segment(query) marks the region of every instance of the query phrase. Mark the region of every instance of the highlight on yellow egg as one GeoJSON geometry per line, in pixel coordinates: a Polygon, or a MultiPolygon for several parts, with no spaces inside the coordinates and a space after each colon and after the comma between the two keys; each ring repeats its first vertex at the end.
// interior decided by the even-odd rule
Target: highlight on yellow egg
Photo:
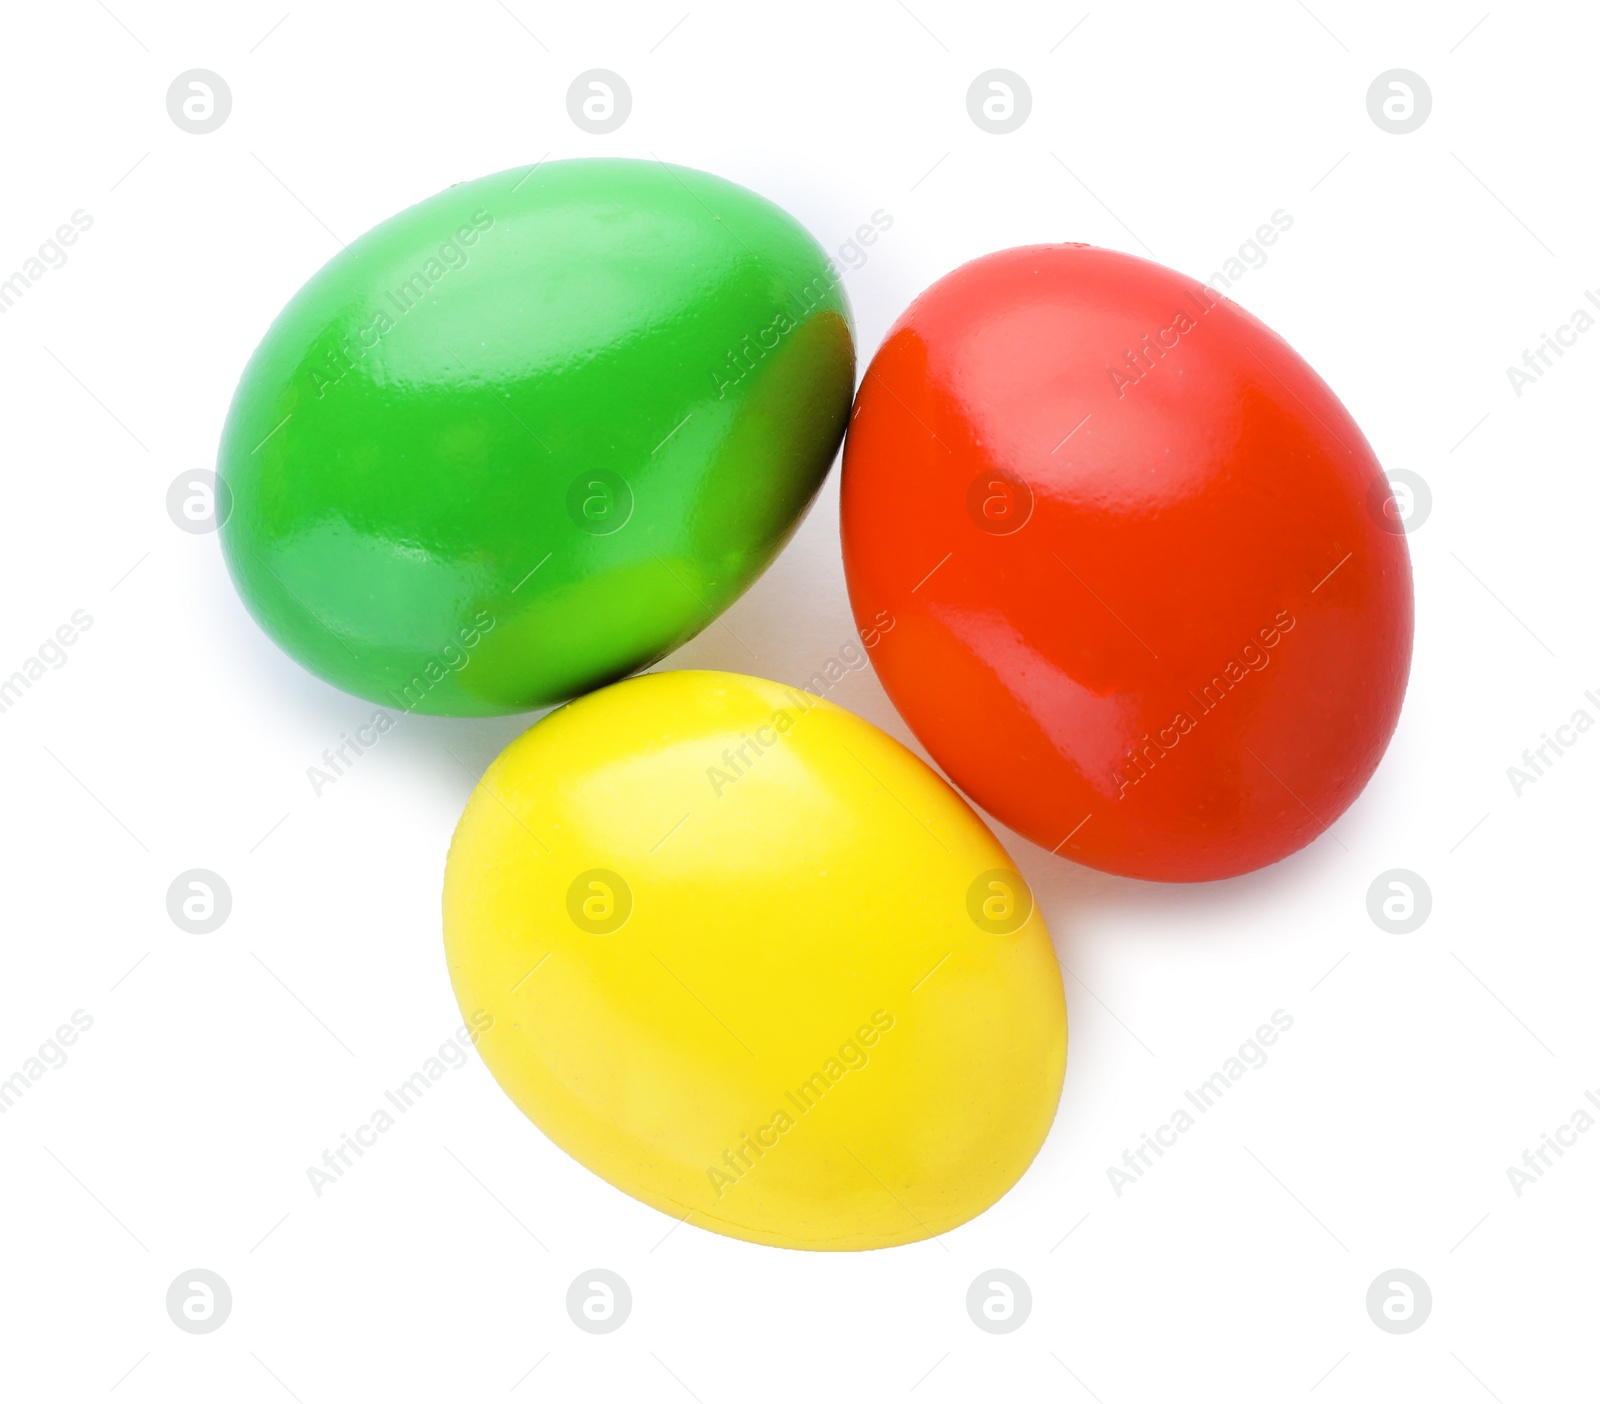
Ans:
{"type": "Polygon", "coordinates": [[[538,722],[495,760],[470,798],[449,851],[443,899],[447,965],[462,1010],[486,1012],[478,1050],[510,1099],[560,1147],[617,1188],[686,1223],[766,1245],[829,1250],[884,1248],[945,1233],[987,1209],[1019,1179],[1040,1148],[1055,1114],[1064,1074],[1067,1031],[1061,975],[1044,921],[1004,849],[968,805],[921,760],[865,720],[799,689],[736,674],[696,671],[644,675],[583,697],[538,722]]]}

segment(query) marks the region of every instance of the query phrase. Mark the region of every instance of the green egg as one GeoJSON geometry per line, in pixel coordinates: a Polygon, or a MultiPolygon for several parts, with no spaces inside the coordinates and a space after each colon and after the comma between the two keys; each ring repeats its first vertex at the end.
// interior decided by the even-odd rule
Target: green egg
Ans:
{"type": "Polygon", "coordinates": [[[219,534],[230,573],[250,613],[290,656],[335,687],[404,710],[460,716],[517,712],[560,702],[647,666],[696,635],[750,585],[791,535],[827,473],[845,429],[854,382],[853,325],[839,270],[797,220],[751,191],[706,173],[649,161],[587,159],[539,164],[456,185],[377,226],[334,258],[291,299],[247,364],[229,413],[219,450],[220,501],[232,504],[219,534]]]}

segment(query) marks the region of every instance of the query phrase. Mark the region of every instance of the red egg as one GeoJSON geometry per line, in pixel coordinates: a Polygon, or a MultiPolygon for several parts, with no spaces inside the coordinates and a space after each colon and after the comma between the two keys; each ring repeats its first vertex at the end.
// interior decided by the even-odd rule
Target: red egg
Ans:
{"type": "Polygon", "coordinates": [[[891,330],[862,382],[845,448],[841,509],[845,569],[855,619],[889,697],[950,779],[999,820],[1055,853],[1117,875],[1197,882],[1249,872],[1295,852],[1331,826],[1368,782],[1395,727],[1409,671],[1414,605],[1408,551],[1387,480],[1361,431],[1332,391],[1279,336],[1212,288],[1148,261],[1078,244],[1004,250],[964,265],[918,296],[891,330]]]}

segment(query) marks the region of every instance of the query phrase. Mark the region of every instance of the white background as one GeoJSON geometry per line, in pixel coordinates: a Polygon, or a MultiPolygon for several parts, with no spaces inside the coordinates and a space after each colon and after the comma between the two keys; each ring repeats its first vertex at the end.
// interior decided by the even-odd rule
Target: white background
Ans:
{"type": "MultiPolygon", "coordinates": [[[[1,278],[80,208],[94,227],[0,319],[7,505],[0,524],[0,675],[20,666],[78,608],[94,624],[0,721],[6,869],[0,1079],[81,1008],[94,1027],[1,1118],[0,1392],[19,1399],[198,1400],[525,1398],[1225,1400],[1569,1399],[1592,1387],[1600,1129],[1517,1197],[1505,1171],[1600,1086],[1593,869],[1595,733],[1517,798],[1505,770],[1600,687],[1593,623],[1597,329],[1519,398],[1505,371],[1600,285],[1593,79],[1600,29],[1591,6],[1357,3],[965,5],[946,0],[796,5],[544,6],[525,0],[323,6],[68,0],[7,8],[1,278]],[[1411,537],[1418,600],[1415,666],[1397,736],[1368,791],[1321,841],[1268,872],[1199,888],[1146,885],[1079,869],[1000,831],[1041,900],[1063,961],[1072,1027],[1066,1086],[1055,1128],[1031,1172],[995,1209],[943,1240],[863,1255],[784,1253],[681,1227],[614,1191],[554,1149],[471,1059],[319,1200],[304,1173],[458,1026],[437,921],[443,853],[475,776],[528,721],[409,718],[318,799],[305,769],[373,710],[304,674],[256,629],[231,591],[214,537],[177,531],[163,501],[178,474],[210,465],[236,377],[275,312],[343,240],[448,184],[546,156],[655,155],[744,182],[790,210],[832,249],[879,208],[895,223],[848,279],[864,361],[914,293],[973,255],[1019,243],[1075,239],[1132,251],[1206,278],[1279,208],[1294,226],[1231,294],[1289,339],[1345,400],[1387,466],[1424,477],[1434,509],[1411,537]],[[1120,1198],[1106,1172],[1278,1008],[1295,1020],[1270,1057],[1120,1198]],[[615,1335],[580,1334],[563,1308],[568,1282],[599,1265],[631,1283],[634,1314],[615,1335]],[[623,74],[635,106],[619,132],[590,137],[567,119],[567,85],[593,66],[623,74]],[[165,1314],[167,1284],[193,1266],[222,1274],[235,1305],[216,1334],[184,1335],[165,1314]],[[1035,1301],[1022,1330],[988,1336],[965,1313],[967,1284],[993,1266],[1021,1273],[1035,1301]],[[1385,934],[1367,917],[1367,887],[1388,868],[1415,870],[1433,891],[1432,916],[1412,935],[1385,934]],[[235,908],[214,935],[187,935],[166,916],[168,884],[194,866],[223,874],[235,908]],[[223,74],[235,106],[218,132],[194,137],[167,118],[167,85],[194,66],[223,74]],[[968,119],[967,85],[992,66],[1020,72],[1034,93],[1027,124],[997,138],[968,119]],[[1431,1284],[1433,1315],[1415,1334],[1386,1335],[1366,1315],[1368,1283],[1399,1266],[1431,1284]],[[1422,74],[1435,104],[1421,130],[1394,137],[1368,119],[1367,86],[1395,66],[1422,74]]],[[[835,476],[788,551],[726,618],[708,631],[665,665],[725,667],[798,683],[853,637],[839,561],[835,476]]],[[[832,696],[910,741],[868,670],[832,696]]]]}

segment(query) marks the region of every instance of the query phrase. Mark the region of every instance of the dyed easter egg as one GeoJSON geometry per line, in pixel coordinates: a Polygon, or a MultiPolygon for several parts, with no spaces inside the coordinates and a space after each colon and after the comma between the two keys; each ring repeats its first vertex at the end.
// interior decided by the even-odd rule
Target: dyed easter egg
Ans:
{"type": "Polygon", "coordinates": [[[829,468],[842,434],[855,379],[852,327],[838,269],[794,218],[750,191],[705,173],[649,161],[588,159],[540,164],[456,185],[379,225],[335,257],[291,299],[246,366],[222,435],[219,499],[232,505],[220,534],[229,569],[248,610],[289,655],[334,686],[404,710],[454,715],[502,714],[557,702],[646,666],[696,634],[753,582],[793,531],[829,468]]]}
{"type": "Polygon", "coordinates": [[[484,1060],[511,1099],[562,1149],[617,1188],[687,1223],[763,1244],[812,1249],[882,1248],[946,1232],[992,1205],[1025,1171],[1048,1132],[1062,1087],[1067,1035],[1061,974],[1041,915],[1002,847],[965,802],[922,761],[866,721],[796,688],[723,672],[666,672],[619,683],[555,711],[507,748],[483,776],[454,834],[444,882],[444,930],[449,973],[484,1060]]]}
{"type": "Polygon", "coordinates": [[[1053,852],[1112,873],[1161,880],[1219,879],[1268,865],[1312,841],[1352,803],[1376,768],[1396,724],[1408,676],[1414,618],[1409,553],[1389,483],[1360,429],[1324,381],[1274,332],[1211,287],[1142,259],[1078,244],[1016,248],[971,261],[922,293],[892,328],[863,380],[846,446],[841,495],[844,562],[853,610],[863,631],[894,621],[870,655],[891,700],[945,773],[991,815],[1053,852]]]}

